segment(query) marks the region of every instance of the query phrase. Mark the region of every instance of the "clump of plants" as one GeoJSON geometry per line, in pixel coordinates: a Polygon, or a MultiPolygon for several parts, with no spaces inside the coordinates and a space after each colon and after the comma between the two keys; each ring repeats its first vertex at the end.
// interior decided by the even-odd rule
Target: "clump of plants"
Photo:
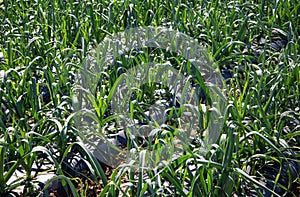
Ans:
{"type": "MultiPolygon", "coordinates": [[[[300,99],[299,40],[299,2],[295,0],[281,1],[206,1],[202,0],[178,1],[94,1],[52,0],[33,1],[21,0],[17,2],[2,0],[0,4],[0,51],[3,55],[0,60],[0,196],[11,194],[20,186],[24,186],[23,195],[36,196],[43,194],[53,181],[60,180],[61,187],[69,196],[145,196],[149,195],[168,196],[297,196],[299,192],[299,175],[300,171],[299,152],[300,99]],[[185,153],[167,165],[148,170],[132,168],[129,160],[113,170],[97,160],[87,147],[81,141],[81,134],[74,121],[77,115],[74,111],[73,99],[77,86],[76,80],[88,57],[104,38],[133,27],[141,26],[167,27],[183,33],[199,41],[199,45],[206,47],[209,54],[221,72],[226,85],[227,107],[223,129],[216,143],[204,154],[197,140],[190,143],[185,153]],[[50,171],[55,172],[56,176],[40,189],[35,178],[40,174],[50,171]],[[74,171],[70,161],[78,156],[85,164],[86,171],[74,171]],[[25,176],[10,182],[16,171],[22,171],[25,176]]],[[[130,56],[125,54],[117,59],[118,64],[111,65],[99,76],[99,90],[90,98],[96,101],[94,107],[96,124],[110,135],[117,134],[119,129],[111,109],[110,95],[120,76],[126,72],[127,61],[135,65],[154,60],[163,63],[168,61],[178,70],[189,63],[181,56],[166,50],[145,48],[143,53],[130,56]]],[[[146,122],[145,112],[148,105],[164,99],[169,102],[171,95],[166,88],[154,83],[143,87],[132,95],[132,99],[144,104],[139,108],[133,108],[132,115],[141,122],[146,122]]],[[[122,148],[129,150],[136,146],[157,144],[159,140],[146,144],[148,139],[129,139],[122,148]]],[[[170,126],[169,134],[177,123],[173,116],[166,124],[170,126]]],[[[170,135],[159,135],[160,141],[169,140],[170,135]]],[[[193,80],[194,86],[199,85],[199,81],[193,80]]],[[[174,106],[174,114],[180,107],[174,106]]],[[[187,72],[187,76],[194,74],[187,72]]]]}

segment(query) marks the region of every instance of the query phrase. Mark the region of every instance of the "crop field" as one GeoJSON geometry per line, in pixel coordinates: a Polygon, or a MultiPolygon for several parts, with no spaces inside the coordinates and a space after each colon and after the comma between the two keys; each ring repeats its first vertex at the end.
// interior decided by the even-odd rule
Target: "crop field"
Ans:
{"type": "Polygon", "coordinates": [[[255,196],[300,196],[300,0],[103,0],[0,0],[0,197],[27,196],[96,196],[255,196]],[[41,180],[43,175],[52,175],[41,180]]]}

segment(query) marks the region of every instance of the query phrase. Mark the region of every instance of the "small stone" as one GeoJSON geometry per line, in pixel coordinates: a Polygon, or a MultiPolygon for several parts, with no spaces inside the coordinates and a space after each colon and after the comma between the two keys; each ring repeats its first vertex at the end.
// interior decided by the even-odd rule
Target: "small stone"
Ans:
{"type": "Polygon", "coordinates": [[[2,52],[0,52],[0,63],[2,64],[6,64],[6,62],[4,58],[4,56],[2,52]]]}
{"type": "Polygon", "coordinates": [[[0,80],[4,80],[3,79],[5,75],[5,71],[4,70],[0,70],[0,80]]]}

